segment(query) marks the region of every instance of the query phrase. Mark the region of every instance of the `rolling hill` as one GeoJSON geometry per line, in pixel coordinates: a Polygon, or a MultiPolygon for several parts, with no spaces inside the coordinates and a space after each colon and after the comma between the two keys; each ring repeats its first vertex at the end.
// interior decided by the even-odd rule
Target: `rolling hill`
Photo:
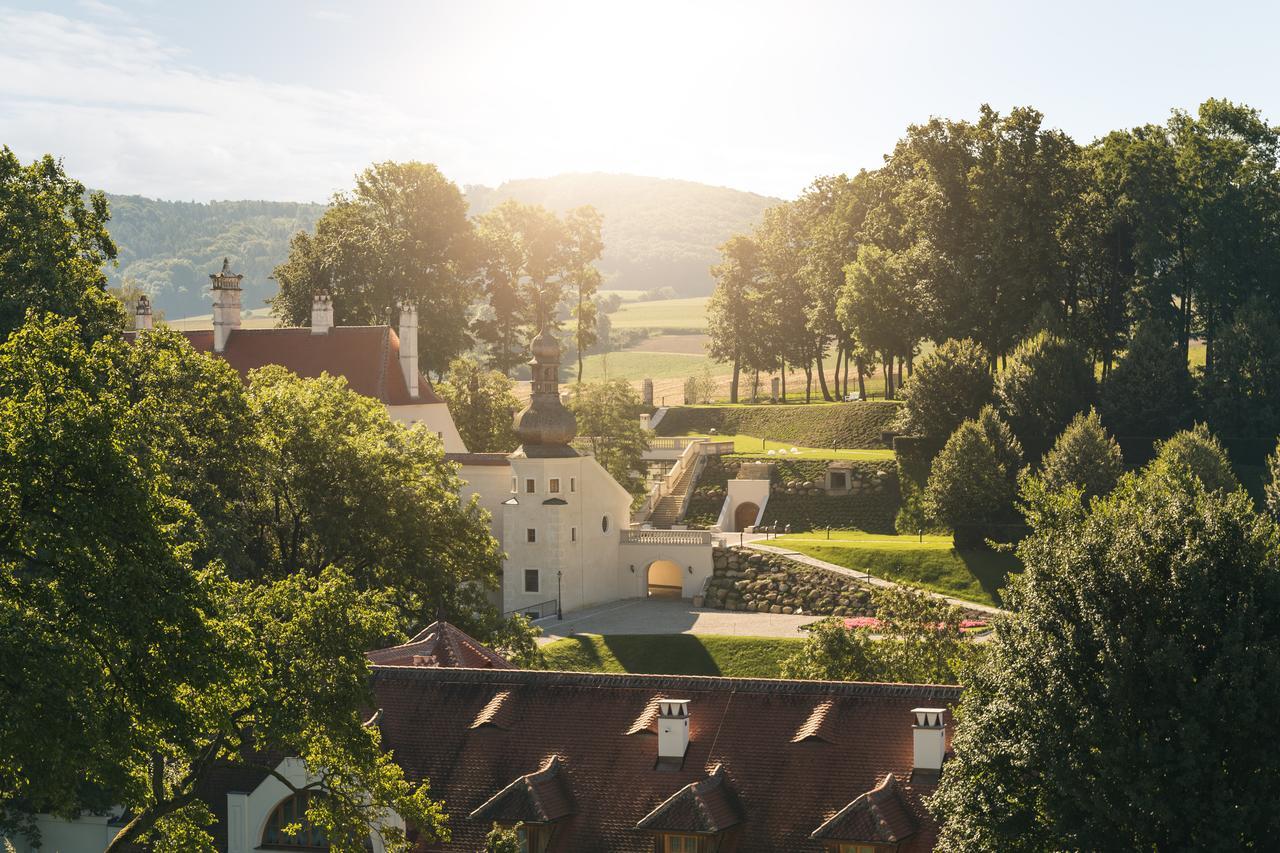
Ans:
{"type": "MultiPolygon", "coordinates": [[[[609,174],[569,174],[550,178],[513,181],[494,188],[473,185],[466,188],[473,215],[485,211],[510,198],[560,211],[590,203],[603,214],[606,246],[600,265],[607,289],[652,290],[669,286],[682,296],[707,295],[713,286],[708,267],[718,260],[717,246],[734,233],[749,228],[776,199],[741,191],[684,181],[609,174]]],[[[223,256],[231,257],[235,270],[244,274],[245,308],[260,308],[275,289],[268,276],[287,255],[290,236],[300,230],[311,230],[326,205],[261,201],[173,202],[128,195],[108,195],[111,213],[110,231],[119,249],[119,265],[107,271],[113,285],[119,285],[126,276],[152,294],[158,307],[172,318],[208,312],[208,274],[218,268],[223,256]]]]}

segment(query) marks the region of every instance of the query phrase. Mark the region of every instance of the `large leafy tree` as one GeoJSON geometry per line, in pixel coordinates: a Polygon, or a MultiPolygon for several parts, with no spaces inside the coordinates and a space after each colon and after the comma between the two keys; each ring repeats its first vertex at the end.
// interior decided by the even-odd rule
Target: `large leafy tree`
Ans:
{"type": "Polygon", "coordinates": [[[915,369],[910,381],[903,390],[903,426],[908,434],[945,439],[965,420],[975,417],[983,407],[994,402],[994,380],[990,371],[991,357],[980,344],[969,339],[947,340],[927,355],[915,369]]]}
{"type": "Polygon", "coordinates": [[[918,252],[893,252],[872,244],[861,246],[854,262],[846,268],[846,282],[840,293],[837,310],[840,320],[865,347],[878,353],[885,367],[886,397],[892,399],[894,395],[894,358],[902,362],[912,355],[924,332],[924,295],[919,285],[922,263],[918,252]]]}
{"type": "Polygon", "coordinates": [[[649,434],[641,427],[639,417],[643,409],[642,401],[629,382],[620,379],[593,383],[583,383],[576,386],[569,405],[577,420],[578,434],[587,440],[596,459],[614,479],[634,494],[643,493],[644,481],[638,474],[643,468],[642,457],[649,444],[649,434]]]}
{"type": "Polygon", "coordinates": [[[419,351],[423,368],[441,375],[451,359],[471,346],[467,332],[470,310],[475,298],[476,240],[461,191],[432,164],[384,162],[373,165],[357,176],[353,192],[338,195],[317,225],[314,235],[299,234],[292,240],[289,258],[274,271],[280,292],[271,300],[273,311],[285,324],[306,325],[310,320],[313,294],[326,290],[333,298],[335,320],[341,325],[395,323],[402,300],[412,301],[424,321],[419,326],[419,351]]]}
{"type": "Polygon", "coordinates": [[[997,379],[997,393],[1001,411],[1025,448],[1029,460],[1038,460],[1076,414],[1093,404],[1096,393],[1096,383],[1092,366],[1072,342],[1051,332],[1043,331],[1018,344],[1007,367],[997,379]]]}
{"type": "Polygon", "coordinates": [[[731,238],[721,248],[722,262],[711,269],[717,283],[707,306],[709,343],[708,350],[711,358],[732,364],[732,377],[730,387],[730,403],[737,403],[739,398],[739,382],[741,369],[752,366],[758,339],[753,334],[760,301],[760,291],[763,274],[759,245],[751,237],[739,235],[731,238]]]}
{"type": "Polygon", "coordinates": [[[123,328],[124,318],[118,302],[106,293],[107,279],[102,266],[116,257],[116,247],[105,228],[110,215],[103,192],[87,193],[85,186],[66,175],[61,163],[48,155],[24,166],[10,148],[0,145],[0,342],[21,325],[28,309],[79,318],[81,329],[88,339],[96,339],[110,331],[123,328]]]}
{"type": "Polygon", "coordinates": [[[1077,415],[1055,442],[1053,447],[1045,456],[1038,478],[1045,488],[1054,492],[1069,488],[1078,489],[1084,499],[1106,494],[1117,484],[1124,470],[1123,461],[1119,445],[1105,430],[1095,410],[1077,415]]]}
{"type": "Polygon", "coordinates": [[[975,418],[962,423],[947,441],[943,449],[933,461],[923,497],[923,506],[927,515],[951,528],[956,545],[978,545],[988,538],[1007,539],[1018,527],[1014,507],[1018,477],[1023,461],[1021,445],[1007,424],[1001,420],[993,407],[987,406],[975,418]]]}
{"type": "Polygon", "coordinates": [[[568,247],[566,254],[566,278],[573,292],[572,318],[575,324],[574,342],[577,355],[577,381],[582,382],[583,362],[586,351],[599,341],[597,325],[598,309],[595,296],[602,281],[602,275],[594,264],[600,258],[604,245],[601,235],[603,218],[594,207],[587,205],[568,212],[565,217],[568,247]]]}
{"type": "Polygon", "coordinates": [[[1218,440],[1204,424],[1197,424],[1192,429],[1180,431],[1168,439],[1156,445],[1156,455],[1152,465],[1157,468],[1185,470],[1198,479],[1207,491],[1229,493],[1239,489],[1240,485],[1226,451],[1218,440]]]}
{"type": "Polygon", "coordinates": [[[447,403],[464,444],[471,452],[510,452],[518,445],[513,430],[513,417],[520,405],[513,391],[515,382],[499,370],[485,370],[474,359],[460,358],[453,361],[443,381],[436,383],[435,390],[447,403]]]}
{"type": "MultiPolygon", "coordinates": [[[[328,565],[315,575],[289,574],[269,583],[229,580],[218,563],[192,564],[204,541],[180,480],[194,470],[171,457],[187,452],[169,422],[171,413],[129,376],[134,364],[121,341],[105,339],[88,348],[75,321],[34,316],[0,347],[0,501],[6,516],[0,531],[0,754],[0,822],[6,830],[32,830],[31,817],[40,811],[72,818],[81,812],[121,804],[129,817],[110,850],[146,841],[161,849],[210,849],[207,812],[197,793],[220,764],[256,762],[262,753],[300,756],[329,792],[315,818],[339,847],[349,848],[392,808],[432,838],[445,835],[441,810],[419,789],[408,785],[359,713],[369,702],[365,650],[395,630],[383,593],[360,590],[344,571],[328,565]]],[[[403,834],[385,830],[392,849],[405,849],[403,834]]]]}
{"type": "Polygon", "coordinates": [[[1173,329],[1159,321],[1148,321],[1139,327],[1122,357],[1104,379],[1100,388],[1099,408],[1103,421],[1122,441],[1140,447],[1166,438],[1190,422],[1195,402],[1191,379],[1185,356],[1176,344],[1173,329]]]}
{"type": "Polygon", "coordinates": [[[1280,694],[1280,544],[1274,524],[1258,516],[1245,492],[1212,492],[1183,466],[1158,466],[1125,478],[1114,492],[1087,508],[1065,494],[1018,549],[1026,569],[1004,592],[1011,612],[997,623],[983,658],[967,678],[950,760],[931,804],[942,825],[943,849],[1015,851],[1133,849],[1235,850],[1268,847],[1280,829],[1280,814],[1273,806],[1280,768],[1257,742],[1258,733],[1269,729],[1280,694]]]}

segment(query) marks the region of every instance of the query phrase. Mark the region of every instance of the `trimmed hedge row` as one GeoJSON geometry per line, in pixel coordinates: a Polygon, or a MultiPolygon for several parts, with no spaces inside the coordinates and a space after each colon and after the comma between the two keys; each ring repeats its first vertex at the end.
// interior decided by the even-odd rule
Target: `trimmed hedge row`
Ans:
{"type": "Polygon", "coordinates": [[[862,402],[807,406],[801,405],[719,407],[672,407],[659,423],[656,431],[658,435],[708,434],[713,428],[721,435],[742,434],[809,447],[840,449],[884,448],[882,433],[891,428],[900,411],[900,404],[888,401],[862,401],[862,402]]]}

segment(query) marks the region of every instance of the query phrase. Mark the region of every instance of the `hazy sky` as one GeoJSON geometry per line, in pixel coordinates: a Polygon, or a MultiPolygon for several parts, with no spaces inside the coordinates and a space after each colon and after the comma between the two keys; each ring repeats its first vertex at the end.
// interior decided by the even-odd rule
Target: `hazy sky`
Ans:
{"type": "Polygon", "coordinates": [[[982,101],[1001,109],[1029,103],[1082,142],[1108,129],[1164,119],[1173,107],[1191,108],[1210,95],[1247,102],[1280,122],[1280,65],[1276,58],[1280,3],[930,2],[551,2],[356,3],[222,0],[218,3],[138,2],[0,3],[0,139],[26,160],[47,151],[63,157],[71,174],[98,188],[176,199],[245,198],[324,200],[370,162],[386,159],[433,160],[460,185],[575,171],[609,171],[689,179],[791,197],[815,175],[876,166],[908,124],[934,115],[971,118],[982,101]]]}

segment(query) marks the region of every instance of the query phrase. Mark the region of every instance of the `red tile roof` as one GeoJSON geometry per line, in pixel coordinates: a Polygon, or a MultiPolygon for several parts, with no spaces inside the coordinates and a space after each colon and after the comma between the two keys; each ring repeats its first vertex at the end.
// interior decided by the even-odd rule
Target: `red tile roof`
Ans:
{"type": "Polygon", "coordinates": [[[819,853],[825,847],[812,833],[838,816],[869,813],[857,801],[895,777],[887,788],[901,805],[901,814],[893,813],[894,803],[878,794],[865,801],[902,841],[900,853],[932,849],[937,829],[921,802],[935,784],[911,779],[913,756],[912,708],[923,705],[947,707],[959,700],[958,687],[503,670],[449,669],[374,666],[373,684],[384,742],[412,780],[430,779],[432,795],[447,802],[454,840],[432,850],[469,851],[480,849],[492,822],[470,816],[520,779],[541,772],[555,756],[574,810],[556,823],[551,853],[651,853],[656,822],[683,821],[727,829],[720,853],[819,853]],[[690,742],[682,767],[659,769],[650,712],[657,697],[686,697],[690,703],[690,742]],[[795,743],[799,732],[815,732],[795,743]],[[638,826],[651,817],[649,831],[638,826]]]}
{"type": "MultiPolygon", "coordinates": [[[[395,329],[385,326],[335,327],[325,334],[312,334],[310,328],[254,329],[234,329],[229,336],[222,357],[244,376],[251,370],[271,364],[280,365],[303,378],[315,378],[323,373],[345,377],[353,391],[377,399],[388,405],[405,405],[443,402],[423,375],[419,378],[419,399],[411,398],[399,362],[399,339],[395,329]]],[[[214,340],[212,330],[182,331],[197,351],[212,353],[214,340]]]]}
{"type": "Polygon", "coordinates": [[[563,765],[558,756],[552,756],[539,771],[517,778],[470,814],[470,819],[486,823],[500,822],[504,824],[553,822],[574,813],[573,798],[566,780],[563,765]]]}
{"type": "Polygon", "coordinates": [[[396,666],[493,668],[508,669],[514,667],[503,656],[473,638],[450,623],[438,621],[430,624],[406,643],[392,647],[368,652],[367,656],[372,663],[396,666]]]}
{"type": "Polygon", "coordinates": [[[877,787],[859,797],[816,830],[812,837],[816,839],[873,844],[887,844],[898,843],[916,832],[919,826],[903,797],[895,775],[890,772],[877,787]]]}

